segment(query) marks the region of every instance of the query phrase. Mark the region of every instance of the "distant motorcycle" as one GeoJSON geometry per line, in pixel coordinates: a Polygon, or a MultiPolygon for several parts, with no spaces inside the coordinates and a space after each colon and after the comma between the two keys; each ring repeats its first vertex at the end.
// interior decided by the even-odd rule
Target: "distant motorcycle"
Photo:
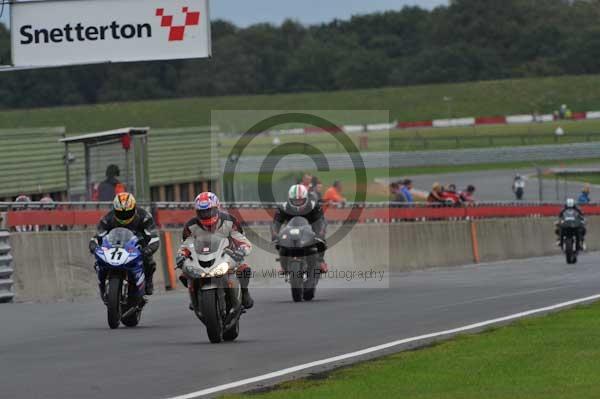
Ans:
{"type": "Polygon", "coordinates": [[[244,312],[241,300],[241,288],[235,272],[237,265],[233,251],[228,249],[229,239],[215,235],[195,247],[194,239],[190,238],[183,243],[180,249],[180,254],[183,258],[181,267],[184,275],[188,280],[188,288],[192,308],[196,316],[206,327],[208,337],[211,343],[219,343],[223,341],[233,341],[238,337],[240,329],[240,317],[244,312]]]}
{"type": "Polygon", "coordinates": [[[583,242],[580,242],[580,236],[579,231],[583,226],[583,222],[576,211],[572,209],[569,209],[564,212],[562,219],[558,222],[558,227],[560,231],[560,235],[563,253],[565,254],[567,264],[575,264],[578,260],[578,255],[582,247],[583,242]]]}
{"type": "Polygon", "coordinates": [[[107,307],[107,314],[108,324],[111,329],[117,329],[121,323],[128,327],[133,327],[138,325],[146,301],[144,297],[145,283],[142,254],[139,247],[138,239],[132,231],[124,228],[116,228],[103,238],[101,245],[96,248],[95,255],[97,267],[102,271],[106,272],[105,289],[103,300],[107,307]]]}
{"type": "Polygon", "coordinates": [[[275,243],[279,253],[279,260],[286,277],[286,281],[290,283],[291,287],[292,298],[294,302],[299,302],[303,300],[310,301],[314,298],[320,275],[320,271],[318,259],[318,253],[324,250],[325,243],[317,237],[306,218],[298,216],[291,219],[285,227],[281,229],[275,243]]]}
{"type": "Polygon", "coordinates": [[[517,200],[519,201],[523,200],[524,195],[525,183],[522,177],[516,177],[513,183],[513,191],[517,200]]]}

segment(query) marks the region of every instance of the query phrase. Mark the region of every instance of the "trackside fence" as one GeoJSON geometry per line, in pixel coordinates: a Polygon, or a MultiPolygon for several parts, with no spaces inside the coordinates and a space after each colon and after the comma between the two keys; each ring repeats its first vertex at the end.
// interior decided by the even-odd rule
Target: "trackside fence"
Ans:
{"type": "MultiPolygon", "coordinates": [[[[561,210],[562,204],[552,203],[479,203],[467,206],[444,206],[425,204],[408,205],[389,203],[366,203],[327,207],[325,213],[329,223],[394,223],[416,221],[442,221],[502,218],[546,217],[556,217],[561,210]]],[[[63,203],[43,204],[31,202],[26,204],[20,203],[0,203],[0,212],[5,212],[6,219],[5,224],[8,229],[19,231],[70,229],[76,227],[88,227],[95,226],[103,215],[110,209],[110,203],[63,203]]],[[[179,227],[194,216],[193,203],[151,203],[144,206],[152,211],[158,227],[179,227]]],[[[224,204],[224,208],[246,225],[267,224],[271,222],[277,205],[260,203],[238,203],[234,204],[224,204]]],[[[600,215],[600,203],[582,206],[583,212],[587,215],[600,215]]]]}

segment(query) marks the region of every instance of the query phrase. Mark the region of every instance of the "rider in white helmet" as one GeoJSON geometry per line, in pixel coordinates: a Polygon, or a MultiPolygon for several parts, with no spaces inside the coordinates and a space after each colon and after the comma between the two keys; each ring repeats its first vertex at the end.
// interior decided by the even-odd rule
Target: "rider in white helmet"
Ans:
{"type": "Polygon", "coordinates": [[[559,220],[556,224],[556,228],[555,232],[558,238],[557,245],[562,247],[562,238],[560,230],[560,225],[564,218],[567,211],[576,213],[577,217],[581,223],[578,233],[578,241],[580,244],[581,249],[585,250],[586,246],[584,241],[586,233],[585,220],[584,215],[580,208],[576,204],[575,200],[572,198],[568,198],[565,202],[565,204],[559,215],[559,220]]]}
{"type": "MultiPolygon", "coordinates": [[[[282,226],[297,216],[302,216],[307,219],[316,235],[325,243],[326,227],[326,222],[323,210],[321,206],[315,198],[309,192],[306,186],[302,184],[295,184],[289,189],[288,196],[288,200],[276,210],[271,228],[272,239],[275,240],[282,226]]],[[[325,249],[323,248],[319,253],[319,268],[322,273],[327,273],[328,267],[324,259],[324,255],[325,249]]]]}

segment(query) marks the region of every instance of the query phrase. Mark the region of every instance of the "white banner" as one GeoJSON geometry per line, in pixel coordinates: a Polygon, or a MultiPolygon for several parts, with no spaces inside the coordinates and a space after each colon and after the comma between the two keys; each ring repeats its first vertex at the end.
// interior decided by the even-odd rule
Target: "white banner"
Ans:
{"type": "Polygon", "coordinates": [[[18,67],[39,66],[37,67],[112,62],[127,62],[211,57],[209,0],[68,0],[50,1],[15,2],[11,6],[11,33],[13,65],[18,67]]]}

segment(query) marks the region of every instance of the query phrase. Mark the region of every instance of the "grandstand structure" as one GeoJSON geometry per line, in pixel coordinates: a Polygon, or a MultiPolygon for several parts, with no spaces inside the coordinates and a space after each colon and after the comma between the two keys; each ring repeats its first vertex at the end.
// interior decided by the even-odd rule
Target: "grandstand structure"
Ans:
{"type": "MultiPolygon", "coordinates": [[[[56,201],[63,201],[67,199],[67,180],[65,162],[70,162],[71,179],[83,178],[85,173],[83,160],[84,156],[83,147],[73,146],[66,155],[65,149],[60,140],[77,134],[67,134],[65,127],[48,127],[46,128],[24,128],[5,130],[0,130],[0,135],[3,139],[3,149],[0,161],[0,201],[11,201],[20,195],[26,195],[36,202],[48,193],[56,201]]],[[[215,133],[208,127],[190,127],[174,129],[152,129],[148,137],[148,146],[150,197],[151,201],[192,201],[195,193],[209,189],[219,190],[220,185],[217,141],[215,133]]]]}

